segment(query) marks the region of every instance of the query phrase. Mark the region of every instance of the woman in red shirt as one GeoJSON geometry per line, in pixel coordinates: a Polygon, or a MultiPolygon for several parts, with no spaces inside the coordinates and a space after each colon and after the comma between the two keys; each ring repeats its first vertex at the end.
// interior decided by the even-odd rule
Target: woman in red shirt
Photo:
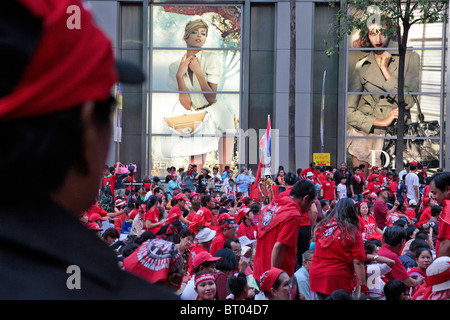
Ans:
{"type": "Polygon", "coordinates": [[[362,236],[363,240],[381,240],[382,236],[382,230],[377,226],[375,218],[369,214],[369,210],[367,202],[361,202],[358,206],[359,216],[358,216],[360,224],[360,229],[362,236]]]}
{"type": "Polygon", "coordinates": [[[156,236],[156,234],[160,229],[165,222],[165,219],[159,219],[159,212],[160,214],[158,207],[158,199],[156,196],[152,195],[149,199],[147,203],[147,210],[144,216],[144,229],[153,232],[156,236]]]}
{"type": "Polygon", "coordinates": [[[330,201],[335,200],[335,191],[336,187],[335,182],[333,179],[333,174],[329,172],[325,174],[325,179],[322,185],[321,190],[322,195],[325,199],[330,201]]]}
{"type": "Polygon", "coordinates": [[[431,209],[435,204],[434,199],[429,197],[424,197],[423,200],[422,204],[425,209],[420,213],[420,215],[418,223],[416,224],[419,229],[431,219],[431,209]]]}
{"type": "Polygon", "coordinates": [[[250,240],[256,240],[257,228],[257,227],[253,222],[255,215],[254,208],[247,210],[246,214],[242,217],[242,221],[239,226],[237,232],[237,237],[247,236],[250,240]]]}
{"type": "Polygon", "coordinates": [[[324,299],[336,290],[341,289],[351,293],[355,287],[354,279],[356,273],[356,279],[363,293],[367,292],[364,264],[366,257],[361,233],[359,220],[355,206],[352,199],[348,198],[344,198],[339,201],[334,209],[317,225],[316,232],[316,238],[315,253],[309,270],[310,284],[311,291],[316,292],[319,299],[324,299]]]}

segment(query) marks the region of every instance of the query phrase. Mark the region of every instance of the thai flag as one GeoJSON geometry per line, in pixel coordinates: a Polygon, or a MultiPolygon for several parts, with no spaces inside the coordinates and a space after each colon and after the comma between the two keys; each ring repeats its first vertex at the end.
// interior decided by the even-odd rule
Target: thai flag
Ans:
{"type": "Polygon", "coordinates": [[[261,161],[265,168],[264,173],[264,175],[271,175],[271,126],[270,115],[268,115],[268,121],[266,133],[264,134],[259,143],[261,151],[261,161]]]}

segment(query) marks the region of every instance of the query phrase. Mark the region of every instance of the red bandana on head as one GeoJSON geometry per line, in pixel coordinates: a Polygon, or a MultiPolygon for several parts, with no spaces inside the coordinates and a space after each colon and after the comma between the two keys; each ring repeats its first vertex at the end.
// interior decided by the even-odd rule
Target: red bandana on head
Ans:
{"type": "Polygon", "coordinates": [[[33,14],[43,20],[43,30],[38,44],[29,64],[16,87],[12,93],[0,99],[0,120],[10,120],[37,116],[67,110],[84,102],[106,100],[110,94],[112,87],[118,78],[114,66],[115,62],[110,41],[98,27],[94,24],[91,13],[84,8],[81,0],[20,0],[33,14]],[[68,6],[76,5],[80,10],[81,29],[69,29],[66,22],[70,16],[67,12],[68,6]]]}

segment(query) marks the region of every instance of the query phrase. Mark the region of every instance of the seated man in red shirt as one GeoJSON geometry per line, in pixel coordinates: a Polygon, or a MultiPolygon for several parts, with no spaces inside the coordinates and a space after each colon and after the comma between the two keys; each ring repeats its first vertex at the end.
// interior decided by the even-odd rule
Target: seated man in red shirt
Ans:
{"type": "Polygon", "coordinates": [[[404,246],[406,241],[406,233],[404,229],[398,226],[393,226],[391,227],[386,227],[383,233],[384,242],[382,246],[378,251],[378,255],[381,256],[386,257],[395,261],[395,265],[390,272],[386,274],[386,279],[389,280],[393,279],[403,281],[407,287],[414,287],[423,283],[425,278],[416,275],[414,276],[410,276],[407,271],[400,259],[399,254],[404,246]]]}
{"type": "MultiPolygon", "coordinates": [[[[225,219],[220,221],[221,232],[216,236],[211,246],[210,252],[213,257],[215,253],[220,249],[222,249],[226,241],[227,240],[234,237],[236,233],[238,225],[236,223],[234,219],[230,217],[231,218],[225,219]]],[[[222,215],[226,214],[227,213],[222,213],[222,215]]]]}

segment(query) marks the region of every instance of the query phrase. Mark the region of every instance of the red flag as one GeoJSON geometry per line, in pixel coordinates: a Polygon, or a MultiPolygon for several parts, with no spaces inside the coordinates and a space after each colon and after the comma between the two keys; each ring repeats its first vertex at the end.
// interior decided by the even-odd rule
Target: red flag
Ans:
{"type": "Polygon", "coordinates": [[[262,165],[260,160],[259,162],[257,172],[255,180],[250,186],[250,196],[253,200],[255,202],[260,202],[260,195],[259,182],[261,175],[261,169],[262,165]]]}

